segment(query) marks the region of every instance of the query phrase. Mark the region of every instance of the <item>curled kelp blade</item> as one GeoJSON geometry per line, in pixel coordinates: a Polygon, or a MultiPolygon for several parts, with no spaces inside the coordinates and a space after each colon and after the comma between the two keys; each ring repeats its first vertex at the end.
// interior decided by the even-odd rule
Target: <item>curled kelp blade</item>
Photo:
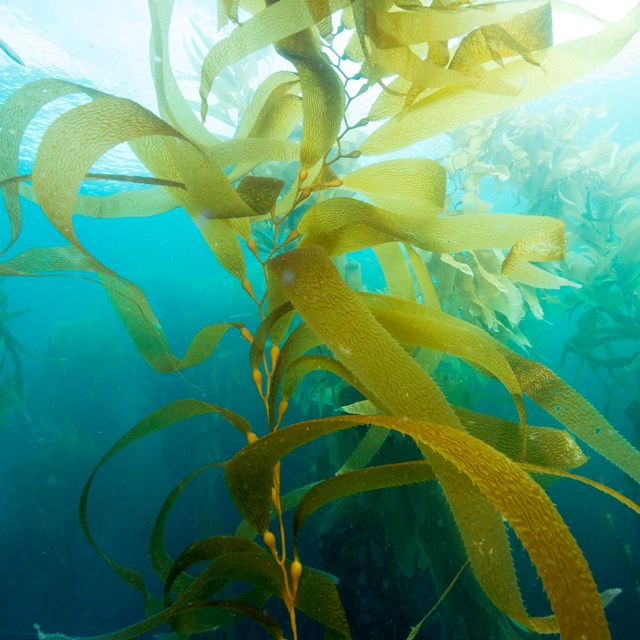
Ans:
{"type": "MultiPolygon", "coordinates": [[[[153,568],[160,579],[165,582],[171,569],[174,564],[174,560],[167,551],[164,541],[164,532],[172,507],[189,484],[202,473],[214,469],[222,469],[224,463],[211,463],[196,469],[187,476],[168,494],[159,511],[153,526],[149,544],[149,555],[153,568]]],[[[174,590],[179,594],[185,591],[193,582],[193,577],[184,574],[174,579],[174,590]]]]}
{"type": "Polygon", "coordinates": [[[176,81],[171,65],[169,47],[169,31],[175,0],[148,0],[151,22],[150,51],[150,64],[160,116],[183,134],[200,145],[205,146],[213,145],[220,141],[206,129],[205,129],[184,97],[176,81]]]}
{"type": "Polygon", "coordinates": [[[400,149],[413,143],[452,129],[467,122],[508,109],[543,95],[588,73],[608,61],[628,42],[640,25],[640,7],[636,7],[621,19],[595,34],[557,45],[535,53],[539,68],[522,59],[515,59],[487,72],[488,76],[517,86],[521,89],[517,96],[493,95],[480,92],[465,87],[440,89],[415,102],[403,113],[395,116],[370,135],[361,146],[362,153],[374,155],[400,149]]]}
{"type": "Polygon", "coordinates": [[[269,485],[276,462],[304,444],[328,434],[369,422],[410,435],[430,452],[429,461],[443,460],[470,479],[510,523],[528,551],[541,578],[555,614],[562,638],[596,637],[601,639],[610,637],[597,589],[583,555],[551,501],[541,487],[504,455],[460,430],[438,424],[399,418],[348,416],[302,422],[267,435],[237,454],[226,466],[225,474],[232,497],[247,520],[259,531],[266,531],[269,523],[270,491],[269,485]]]}
{"type": "Polygon", "coordinates": [[[241,29],[236,29],[227,37],[215,44],[203,62],[200,88],[201,108],[201,117],[204,122],[208,109],[207,100],[215,78],[222,69],[247,55],[307,29],[337,10],[349,5],[352,0],[327,0],[319,3],[312,0],[281,0],[257,13],[244,23],[241,29]]]}
{"type": "MultiPolygon", "coordinates": [[[[199,540],[182,551],[175,560],[166,577],[163,591],[165,606],[170,606],[171,602],[170,595],[179,576],[186,572],[188,568],[200,562],[207,561],[212,561],[224,554],[242,552],[264,553],[264,549],[247,538],[235,536],[210,536],[199,540]]],[[[214,578],[202,584],[200,592],[191,594],[194,600],[200,600],[211,597],[221,590],[228,581],[224,578],[214,578]]]]}
{"type": "MultiPolygon", "coordinates": [[[[0,109],[0,182],[18,175],[19,152],[24,133],[32,119],[42,107],[57,99],[71,94],[82,93],[94,98],[106,95],[94,89],[66,81],[50,79],[42,79],[27,84],[10,95],[0,109]]],[[[19,183],[8,183],[2,185],[2,193],[9,221],[11,232],[9,241],[3,252],[7,250],[16,240],[21,230],[21,207],[18,193],[19,183]]]]}
{"type": "MultiPolygon", "coordinates": [[[[295,66],[299,77],[302,97],[303,122],[300,157],[300,162],[303,169],[308,170],[325,157],[335,142],[341,126],[345,105],[345,90],[341,79],[332,65],[322,51],[319,37],[315,30],[309,28],[293,34],[275,42],[276,51],[295,66]]],[[[267,0],[268,7],[282,5],[282,0],[267,0]]],[[[325,8],[328,3],[323,2],[318,6],[325,8]]],[[[314,12],[319,13],[317,5],[314,12]]]]}
{"type": "Polygon", "coordinates": [[[438,253],[451,253],[473,249],[510,249],[509,253],[502,266],[503,272],[515,280],[541,288],[556,288],[567,285],[577,286],[568,280],[533,265],[531,261],[554,261],[563,258],[565,253],[565,238],[563,221],[548,217],[512,214],[469,214],[454,216],[416,215],[399,210],[387,211],[364,202],[349,198],[333,198],[315,204],[306,211],[297,228],[303,235],[299,246],[320,246],[332,257],[396,240],[418,248],[438,253]]]}
{"type": "Polygon", "coordinates": [[[97,464],[84,486],[79,506],[80,520],[83,531],[90,544],[118,575],[126,582],[143,593],[145,604],[149,612],[152,601],[143,579],[139,573],[112,560],[96,543],[88,523],[87,510],[88,500],[93,481],[98,472],[110,459],[136,441],[174,424],[193,417],[210,414],[217,414],[223,417],[235,428],[245,435],[251,431],[250,425],[243,417],[224,408],[197,400],[180,400],[169,404],[156,411],[138,423],[113,445],[97,464]]]}
{"type": "Polygon", "coordinates": [[[111,271],[82,251],[73,246],[62,246],[30,249],[0,264],[0,275],[42,277],[51,275],[78,278],[98,283],[104,288],[121,320],[143,358],[156,370],[165,373],[173,372],[196,365],[205,360],[213,353],[219,342],[233,324],[229,323],[212,324],[201,329],[192,340],[182,358],[176,357],[170,347],[159,322],[142,291],[134,283],[113,275],[111,271]]]}

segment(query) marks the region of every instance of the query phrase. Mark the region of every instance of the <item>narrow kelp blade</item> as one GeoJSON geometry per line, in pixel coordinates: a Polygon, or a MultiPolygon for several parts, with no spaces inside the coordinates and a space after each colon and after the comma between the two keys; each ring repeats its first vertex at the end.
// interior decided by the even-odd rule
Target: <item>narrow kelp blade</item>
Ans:
{"type": "Polygon", "coordinates": [[[171,66],[169,46],[169,32],[175,0],[148,0],[151,21],[150,54],[151,69],[160,116],[183,134],[198,144],[207,147],[215,144],[220,141],[203,126],[180,90],[171,66]]]}
{"type": "Polygon", "coordinates": [[[490,76],[517,86],[521,89],[517,96],[493,95],[466,88],[447,87],[439,90],[417,101],[405,112],[392,118],[371,134],[361,146],[362,154],[375,155],[400,149],[471,121],[509,109],[539,97],[571,82],[597,68],[616,55],[635,33],[640,25],[640,7],[636,7],[622,18],[597,33],[551,47],[535,53],[539,68],[522,59],[511,61],[488,72],[490,76]]]}
{"type": "Polygon", "coordinates": [[[196,365],[210,357],[221,339],[234,324],[230,323],[211,324],[200,330],[189,344],[183,358],[176,357],[170,348],[161,326],[142,291],[134,284],[122,278],[113,276],[110,271],[87,254],[73,246],[66,246],[30,249],[0,264],[0,276],[26,276],[35,277],[58,276],[79,278],[100,284],[108,294],[115,309],[143,358],[156,370],[165,373],[173,372],[196,365]]]}
{"type": "Polygon", "coordinates": [[[270,485],[275,465],[284,457],[299,447],[320,437],[369,422],[409,435],[429,451],[429,461],[443,460],[468,478],[492,502],[511,525],[527,550],[542,580],[555,614],[560,633],[564,639],[576,640],[585,637],[605,639],[610,637],[598,592],[583,555],[551,501],[539,485],[504,455],[462,431],[436,423],[389,417],[349,416],[306,421],[267,435],[237,454],[226,466],[227,484],[236,504],[248,521],[259,531],[266,531],[269,523],[270,485]]]}
{"type": "Polygon", "coordinates": [[[343,474],[323,481],[313,486],[302,498],[295,511],[293,524],[294,532],[294,543],[297,544],[297,539],[306,520],[316,511],[329,503],[342,498],[364,492],[419,483],[437,479],[435,474],[427,461],[423,460],[390,464],[372,467],[343,474]]]}
{"type": "Polygon", "coordinates": [[[94,479],[98,472],[110,459],[135,442],[168,427],[187,419],[205,415],[216,414],[221,416],[231,424],[237,430],[246,435],[251,431],[251,426],[243,417],[222,407],[197,400],[180,400],[164,406],[139,422],[115,443],[97,464],[84,486],[79,506],[80,520],[83,531],[90,544],[118,575],[126,582],[143,593],[146,606],[149,607],[150,597],[143,580],[139,573],[112,560],[96,543],[88,523],[87,510],[89,496],[94,479]]]}

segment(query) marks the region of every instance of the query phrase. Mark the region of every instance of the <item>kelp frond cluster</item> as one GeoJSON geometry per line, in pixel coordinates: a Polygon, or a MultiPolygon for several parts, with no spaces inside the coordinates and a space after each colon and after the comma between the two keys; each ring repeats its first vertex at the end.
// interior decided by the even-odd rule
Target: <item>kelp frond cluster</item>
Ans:
{"type": "MultiPolygon", "coordinates": [[[[147,618],[104,638],[133,638],[166,623],[177,633],[191,635],[251,618],[275,638],[298,637],[299,611],[326,627],[326,638],[352,637],[338,588],[328,575],[305,564],[296,547],[299,533],[310,515],[327,503],[358,492],[438,481],[453,515],[474,578],[497,609],[522,628],[542,634],[558,633],[566,640],[610,638],[604,611],[608,593],[600,594],[584,556],[546,492],[545,478],[567,477],[596,486],[638,511],[638,506],[612,490],[571,472],[586,461],[578,442],[585,443],[639,482],[640,455],[583,397],[544,366],[513,351],[474,324],[443,308],[443,289],[435,285],[424,256],[488,250],[505,251],[500,277],[537,290],[576,286],[573,281],[538,265],[560,260],[566,255],[564,222],[544,213],[490,213],[472,199],[462,216],[446,208],[446,168],[427,157],[362,160],[399,150],[468,122],[516,106],[574,80],[613,57],[639,28],[640,6],[586,37],[554,44],[553,17],[558,10],[598,20],[579,6],[535,0],[484,2],[438,0],[218,0],[219,36],[199,34],[194,43],[214,42],[202,61],[198,110],[183,94],[171,67],[169,41],[173,0],[148,0],[152,26],[150,60],[158,107],[157,114],[130,100],[63,80],[41,79],[14,91],[0,110],[0,183],[11,233],[5,251],[21,238],[21,196],[36,201],[66,244],[28,249],[0,263],[1,276],[71,275],[100,283],[144,359],[159,372],[179,371],[210,358],[225,333],[238,330],[247,343],[251,378],[265,415],[264,424],[252,424],[230,408],[188,398],[163,406],[138,424],[105,454],[87,483],[81,499],[81,524],[90,542],[122,579],[143,593],[147,618]],[[181,206],[221,266],[255,304],[255,325],[231,321],[202,327],[181,358],[173,352],[143,291],[94,257],[75,234],[74,215],[104,218],[156,215],[181,206]],[[248,442],[231,460],[215,460],[186,477],[165,500],[154,527],[150,547],[151,563],[165,586],[160,598],[149,592],[141,575],[109,558],[95,543],[86,514],[93,479],[103,465],[133,442],[188,418],[218,414],[248,442]],[[173,559],[164,546],[164,527],[173,505],[190,482],[201,473],[222,473],[244,523],[233,536],[228,532],[201,539],[173,559]],[[338,475],[288,494],[282,494],[280,460],[308,442],[362,425],[370,426],[338,475]],[[504,386],[513,404],[515,422],[450,404],[432,376],[443,354],[462,360],[504,386]],[[348,413],[287,425],[289,402],[305,375],[325,369],[355,389],[363,400],[346,408],[348,413]],[[507,526],[521,539],[545,587],[553,614],[543,617],[529,614],[519,588],[507,526]],[[85,102],[64,112],[45,130],[30,173],[19,175],[18,160],[23,135],[35,115],[54,100],[79,93],[85,102]],[[222,81],[226,70],[272,45],[284,66],[263,78],[243,102],[222,81]],[[371,247],[384,276],[387,288],[374,294],[338,265],[342,256],[371,247]],[[96,160],[125,142],[149,173],[139,176],[91,173],[96,160]],[[367,467],[392,430],[414,440],[423,459],[367,467]],[[97,196],[77,193],[85,179],[143,183],[147,188],[97,196]],[[560,423],[562,428],[530,426],[525,408],[525,395],[560,423]],[[240,118],[232,138],[224,138],[209,126],[215,118],[233,127],[232,108],[240,118]],[[285,604],[288,632],[276,609],[266,603],[274,596],[285,604]],[[224,587],[234,580],[251,586],[230,597],[224,587]],[[255,261],[263,282],[248,279],[247,261],[255,261]],[[201,561],[208,565],[197,577],[188,570],[201,561]],[[293,532],[286,527],[285,511],[293,509],[293,532]]],[[[486,292],[477,291],[475,304],[482,308],[486,292]]],[[[484,269],[481,259],[468,268],[484,269]]],[[[470,158],[479,150],[462,148],[470,158]]]]}

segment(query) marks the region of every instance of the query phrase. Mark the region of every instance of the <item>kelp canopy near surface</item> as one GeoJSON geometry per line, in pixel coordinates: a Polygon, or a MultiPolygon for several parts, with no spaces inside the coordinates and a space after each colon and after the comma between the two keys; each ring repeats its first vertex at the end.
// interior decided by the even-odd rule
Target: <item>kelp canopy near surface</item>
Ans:
{"type": "Polygon", "coordinates": [[[640,455],[586,400],[544,366],[514,352],[475,325],[445,312],[420,251],[444,254],[483,249],[506,250],[501,274],[529,287],[554,289],[575,284],[537,264],[561,260],[565,251],[564,223],[552,217],[472,210],[459,217],[446,210],[446,172],[429,158],[391,158],[357,166],[356,159],[395,151],[479,117],[494,114],[566,84],[613,57],[639,28],[640,6],[588,36],[554,45],[553,18],[558,10],[597,19],[572,4],[526,0],[498,2],[358,0],[219,0],[217,18],[223,32],[202,61],[198,116],[182,93],[171,67],[169,37],[173,1],[149,0],[152,27],[150,56],[159,114],[132,101],[62,80],[42,79],[16,90],[0,110],[0,180],[11,233],[5,251],[19,241],[22,227],[21,195],[36,201],[67,243],[20,252],[0,263],[0,276],[78,276],[101,284],[144,359],[159,372],[179,371],[209,359],[227,331],[239,331],[248,343],[252,380],[265,411],[264,425],[252,425],[230,408],[188,398],[162,407],[136,425],[104,455],[85,487],[80,504],[81,523],[89,541],[121,577],[144,595],[147,619],[104,637],[130,639],[167,622],[177,633],[190,634],[218,628],[244,618],[255,620],[275,638],[285,637],[276,608],[266,604],[274,596],[284,602],[294,639],[299,610],[325,627],[327,637],[351,637],[337,587],[326,574],[303,565],[296,539],[306,519],[325,503],[359,492],[437,480],[449,505],[475,579],[498,610],[525,629],[573,639],[610,637],[604,611],[607,593],[600,594],[582,552],[539,482],[544,476],[574,478],[603,490],[638,511],[638,506],[612,490],[570,472],[586,461],[577,441],[586,443],[639,482],[640,455]],[[221,265],[255,303],[257,329],[234,321],[202,327],[181,358],[173,352],[143,291],[91,255],[75,232],[74,215],[107,218],[156,215],[181,206],[221,265]],[[230,460],[216,460],[195,471],[168,496],[153,530],[149,555],[165,587],[161,599],[149,592],[141,575],[109,558],[95,543],[86,515],[94,475],[114,456],[135,441],[188,418],[217,414],[246,437],[247,445],[230,460]],[[173,559],[164,547],[164,528],[173,504],[195,475],[220,469],[245,524],[235,533],[202,538],[173,559]],[[280,459],[310,441],[364,424],[371,426],[339,475],[287,496],[281,494],[280,459]],[[461,359],[502,384],[513,402],[517,423],[450,405],[432,376],[442,353],[461,359]],[[349,413],[285,426],[291,394],[308,372],[322,369],[337,375],[366,398],[349,413]],[[264,77],[241,113],[233,138],[222,139],[211,126],[216,118],[229,121],[219,77],[234,64],[272,44],[289,67],[264,77]],[[519,537],[544,585],[553,615],[531,617],[521,596],[506,525],[519,537]],[[22,137],[34,116],[50,103],[69,95],[82,95],[85,102],[64,112],[46,129],[29,175],[17,172],[22,137]],[[336,266],[338,257],[372,247],[388,285],[384,295],[354,290],[336,266]],[[367,468],[391,430],[412,438],[424,459],[367,468]],[[94,164],[113,147],[126,142],[147,171],[145,175],[114,175],[91,171],[94,164]],[[86,179],[143,183],[149,188],[97,196],[77,194],[86,179]],[[562,428],[531,427],[525,411],[525,395],[561,423],[562,428]],[[246,260],[258,263],[264,282],[249,280],[246,260]],[[231,580],[253,585],[241,592],[224,589],[231,580]],[[294,508],[294,540],[282,516],[294,508]],[[354,105],[365,103],[368,113],[354,122],[354,105]],[[186,572],[200,561],[208,565],[197,577],[186,572]]]}

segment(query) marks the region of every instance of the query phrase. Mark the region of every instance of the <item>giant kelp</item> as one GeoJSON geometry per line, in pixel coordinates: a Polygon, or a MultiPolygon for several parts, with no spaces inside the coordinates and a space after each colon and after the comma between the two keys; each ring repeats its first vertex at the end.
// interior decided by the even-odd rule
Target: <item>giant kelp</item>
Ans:
{"type": "MultiPolygon", "coordinates": [[[[266,428],[254,425],[230,408],[187,398],[161,407],[135,426],[104,455],[84,489],[80,506],[82,527],[88,539],[121,578],[143,594],[147,619],[105,637],[133,638],[166,622],[178,633],[198,633],[248,617],[277,639],[285,635],[268,602],[273,596],[283,601],[295,639],[299,610],[325,627],[327,637],[351,637],[336,584],[325,574],[303,565],[296,539],[306,519],[323,504],[356,493],[435,480],[441,485],[475,580],[498,610],[531,632],[560,633],[563,638],[609,638],[602,599],[583,554],[538,479],[558,475],[591,482],[568,472],[586,460],[575,440],[582,440],[639,482],[640,454],[578,393],[543,366],[516,353],[469,322],[448,313],[418,250],[445,255],[460,251],[505,250],[502,276],[533,288],[556,289],[573,283],[535,264],[560,260],[565,252],[564,223],[552,217],[476,211],[453,217],[446,208],[446,170],[431,159],[388,159],[364,166],[348,165],[363,155],[377,155],[401,148],[483,115],[494,114],[571,81],[613,56],[639,27],[640,7],[589,36],[558,45],[552,39],[553,11],[579,9],[532,0],[490,3],[371,0],[219,1],[220,24],[232,23],[204,57],[200,86],[200,120],[181,91],[168,57],[172,0],[150,0],[152,69],[159,115],[132,101],[65,81],[41,80],[17,90],[0,110],[0,181],[11,231],[9,247],[20,239],[22,224],[20,194],[35,200],[68,244],[30,249],[0,263],[1,276],[72,275],[102,285],[143,357],[159,372],[178,371],[208,360],[227,331],[238,331],[248,343],[252,382],[264,407],[266,428]],[[257,329],[236,321],[207,325],[194,336],[183,357],[175,356],[143,291],[91,255],[75,232],[73,215],[112,218],[158,214],[181,205],[222,267],[256,305],[257,329]],[[86,513],[93,479],[104,464],[135,441],[192,417],[219,415],[248,441],[234,457],[197,468],[166,499],[154,528],[150,548],[152,564],[165,585],[162,599],[152,594],[139,573],[116,562],[97,546],[86,513]],[[173,559],[162,542],[168,514],[185,487],[200,473],[223,470],[227,487],[246,523],[232,536],[217,535],[197,541],[173,559]],[[372,425],[337,477],[292,494],[281,494],[281,459],[309,442],[363,425],[372,425]],[[513,401],[517,422],[452,406],[433,379],[441,353],[461,359],[503,385],[513,401]],[[234,137],[226,140],[207,128],[209,112],[222,121],[229,104],[216,89],[226,68],[270,45],[292,68],[270,74],[247,99],[234,137]],[[285,425],[292,394],[306,374],[319,368],[338,376],[367,400],[349,408],[350,414],[285,425]],[[530,616],[521,595],[505,521],[523,542],[547,592],[553,616],[530,616]],[[21,138],[36,113],[59,97],[77,94],[87,99],[59,116],[45,131],[30,174],[17,175],[21,138]],[[356,291],[331,259],[372,247],[388,285],[386,296],[356,291]],[[91,173],[96,160],[125,141],[150,174],[137,176],[91,173]],[[383,445],[389,430],[413,439],[423,459],[364,468],[383,445]],[[76,194],[86,178],[145,183],[150,188],[100,197],[76,194]],[[559,421],[564,429],[533,427],[527,422],[525,395],[559,421]],[[365,118],[352,125],[351,106],[380,89],[365,118]],[[264,282],[251,282],[246,260],[255,260],[264,282]],[[282,516],[295,508],[293,541],[282,516]],[[253,585],[242,592],[225,590],[234,580],[253,585]],[[201,561],[208,565],[196,578],[186,571],[201,561]],[[363,128],[379,119],[385,121],[370,133],[363,128]]],[[[638,511],[634,504],[601,484],[596,486],[638,511]]]]}

